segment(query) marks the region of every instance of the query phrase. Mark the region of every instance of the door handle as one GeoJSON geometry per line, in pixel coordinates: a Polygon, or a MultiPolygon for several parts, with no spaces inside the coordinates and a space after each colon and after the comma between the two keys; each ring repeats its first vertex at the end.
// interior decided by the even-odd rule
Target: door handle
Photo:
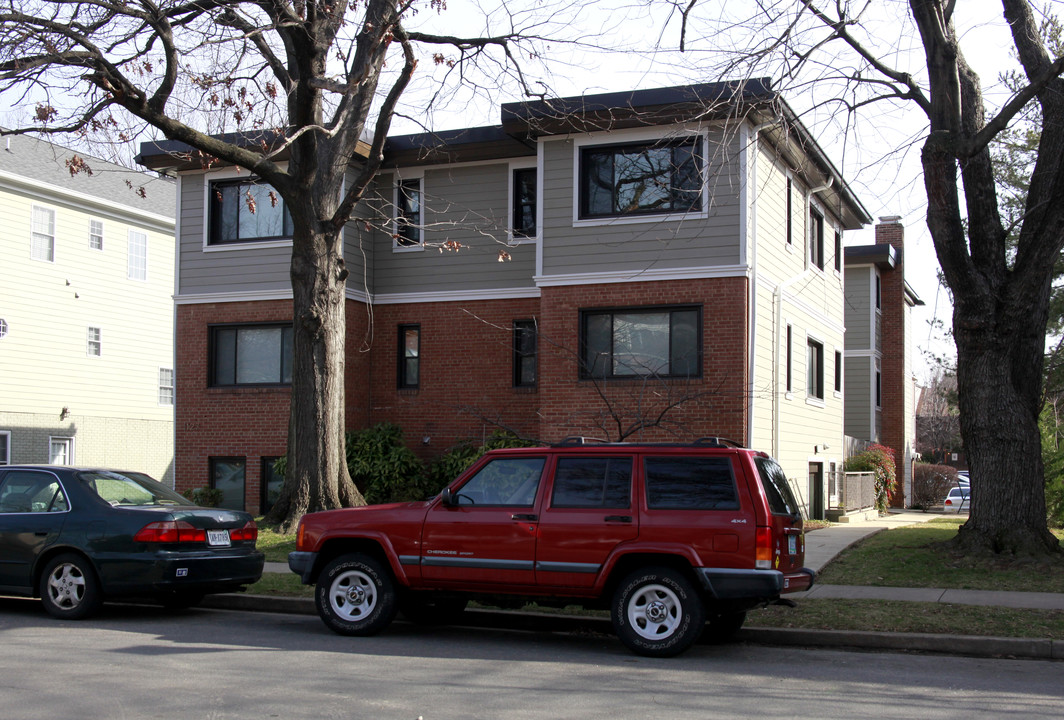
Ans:
{"type": "Polygon", "coordinates": [[[511,517],[512,520],[519,521],[534,521],[538,520],[538,516],[535,514],[513,514],[511,517]]]}
{"type": "Polygon", "coordinates": [[[632,523],[632,517],[623,515],[610,515],[605,517],[605,522],[609,522],[632,523]]]}

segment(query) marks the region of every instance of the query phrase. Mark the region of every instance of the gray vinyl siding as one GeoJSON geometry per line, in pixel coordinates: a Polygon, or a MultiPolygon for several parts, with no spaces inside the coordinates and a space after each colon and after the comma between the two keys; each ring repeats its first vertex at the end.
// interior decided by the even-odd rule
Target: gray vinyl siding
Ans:
{"type": "Polygon", "coordinates": [[[872,382],[873,375],[872,358],[867,356],[848,356],[845,360],[844,380],[845,394],[845,434],[857,438],[869,440],[873,438],[871,424],[872,405],[874,401],[872,382]]]}
{"type": "MultiPolygon", "coordinates": [[[[451,166],[425,170],[422,185],[424,250],[396,250],[389,232],[377,232],[374,238],[374,291],[379,294],[529,289],[534,288],[535,243],[508,244],[508,222],[509,163],[499,163],[451,166]],[[461,244],[458,250],[441,249],[449,240],[461,244]],[[500,250],[509,253],[510,260],[500,262],[500,250]]],[[[384,210],[384,230],[392,228],[390,222],[395,174],[385,173],[379,177],[378,191],[384,210]]]]}
{"type": "Polygon", "coordinates": [[[870,322],[872,315],[872,298],[873,290],[871,285],[873,276],[871,267],[845,269],[845,308],[846,345],[849,350],[872,350],[872,340],[870,322]]]}
{"type": "MultiPolygon", "coordinates": [[[[739,264],[740,258],[740,194],[739,141],[736,132],[710,131],[709,156],[706,166],[710,189],[707,215],[678,220],[647,217],[645,222],[621,223],[574,226],[574,189],[578,173],[574,138],[543,141],[543,170],[546,180],[542,189],[543,219],[543,275],[620,271],[640,271],[739,264]]],[[[619,134],[602,135],[601,144],[624,142],[625,138],[619,134]]]]}
{"type": "Polygon", "coordinates": [[[250,243],[244,246],[208,251],[204,251],[204,225],[207,221],[208,210],[205,206],[204,184],[210,178],[209,174],[191,174],[182,176],[179,204],[180,219],[179,258],[179,295],[192,295],[210,293],[255,293],[290,291],[290,271],[291,246],[265,247],[250,243]]]}

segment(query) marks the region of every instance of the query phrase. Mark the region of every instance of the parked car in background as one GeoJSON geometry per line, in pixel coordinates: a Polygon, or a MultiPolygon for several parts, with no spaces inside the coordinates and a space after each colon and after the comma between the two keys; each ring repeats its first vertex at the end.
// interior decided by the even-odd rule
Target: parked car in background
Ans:
{"type": "Polygon", "coordinates": [[[258,529],[250,513],[200,507],[143,473],[60,466],[0,466],[0,593],[41,598],[44,608],[56,618],[77,619],[92,615],[106,599],[145,595],[172,607],[187,607],[198,603],[206,594],[241,590],[261,577],[265,555],[256,549],[258,529]]]}
{"type": "Polygon", "coordinates": [[[637,654],[662,657],[683,652],[705,632],[720,640],[740,630],[749,609],[783,601],[781,595],[810,588],[816,574],[804,566],[803,518],[783,470],[770,456],[715,437],[688,444],[612,444],[576,439],[553,446],[490,451],[431,501],[333,510],[304,515],[298,526],[297,550],[289,555],[289,566],[307,584],[316,584],[316,606],[323,623],[338,634],[362,636],[381,632],[399,611],[414,621],[443,622],[460,614],[471,597],[519,608],[529,598],[544,606],[580,605],[611,610],[614,630],[622,642],[637,654]]]}
{"type": "Polygon", "coordinates": [[[964,486],[952,488],[943,503],[944,510],[954,510],[959,512],[963,509],[970,509],[970,491],[967,485],[964,486]]]}

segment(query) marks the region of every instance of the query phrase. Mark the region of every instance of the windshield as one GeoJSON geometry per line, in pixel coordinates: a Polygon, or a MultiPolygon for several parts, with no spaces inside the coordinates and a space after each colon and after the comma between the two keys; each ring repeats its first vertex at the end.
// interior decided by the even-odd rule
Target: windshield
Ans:
{"type": "Polygon", "coordinates": [[[93,471],[80,473],[80,479],[102,499],[113,506],[121,506],[188,505],[192,503],[167,487],[145,474],[132,472],[124,473],[109,471],[93,471]]]}

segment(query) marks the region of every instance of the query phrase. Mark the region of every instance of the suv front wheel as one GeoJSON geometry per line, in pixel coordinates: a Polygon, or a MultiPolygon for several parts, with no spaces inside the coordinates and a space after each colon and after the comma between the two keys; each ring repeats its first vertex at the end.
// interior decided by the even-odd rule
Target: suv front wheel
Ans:
{"type": "Polygon", "coordinates": [[[615,591],[611,611],[614,630],[622,642],[631,650],[640,655],[656,657],[669,657],[683,652],[697,640],[703,630],[705,622],[705,608],[693,585],[682,573],[668,567],[650,567],[635,571],[626,576],[615,591]]]}

